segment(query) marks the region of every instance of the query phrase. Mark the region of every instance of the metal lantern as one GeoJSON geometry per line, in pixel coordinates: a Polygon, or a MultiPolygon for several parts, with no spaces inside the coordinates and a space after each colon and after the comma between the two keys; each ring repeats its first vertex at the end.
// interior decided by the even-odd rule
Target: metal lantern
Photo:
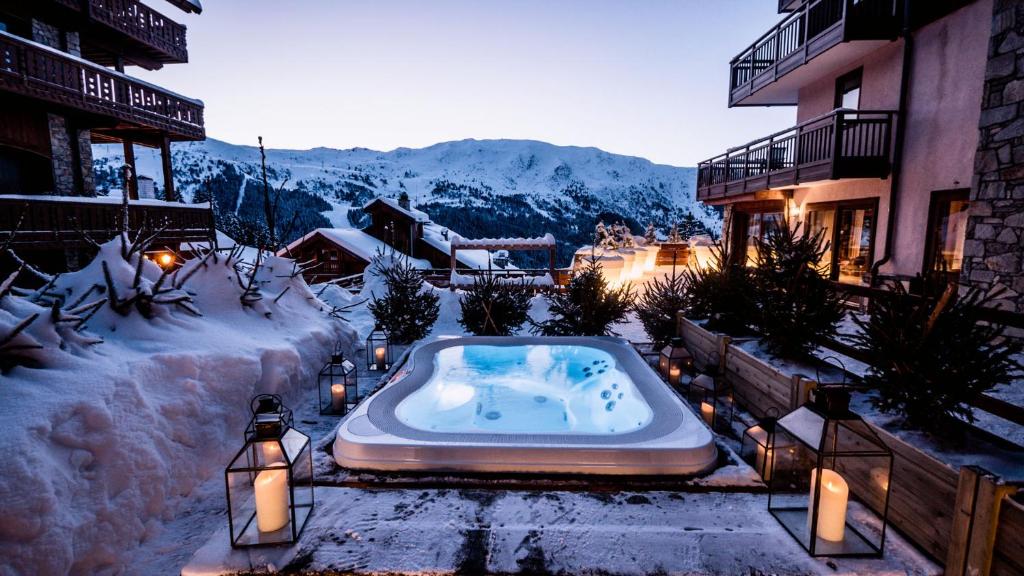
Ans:
{"type": "Polygon", "coordinates": [[[385,371],[389,369],[392,361],[392,348],[390,340],[386,332],[382,329],[380,325],[376,325],[374,329],[368,337],[366,341],[366,348],[367,366],[370,371],[385,371]]]}
{"type": "Polygon", "coordinates": [[[663,377],[673,386],[678,386],[683,380],[684,375],[692,373],[694,365],[692,356],[685,347],[683,339],[675,336],[670,343],[661,350],[659,357],[659,370],[663,377]]]}
{"type": "Polygon", "coordinates": [[[284,407],[278,395],[260,395],[253,399],[251,407],[253,415],[245,434],[246,442],[225,470],[225,477],[231,545],[235,547],[261,546],[293,543],[297,541],[314,507],[312,453],[309,437],[293,428],[291,411],[284,407]]]}
{"type": "Polygon", "coordinates": [[[820,386],[812,401],[779,419],[775,428],[776,449],[773,454],[774,463],[769,484],[769,511],[796,540],[813,556],[881,557],[884,548],[893,461],[892,452],[870,426],[849,409],[850,393],[844,386],[820,386]],[[783,450],[777,448],[780,442],[789,444],[790,448],[783,450]]]}
{"type": "Polygon", "coordinates": [[[690,392],[691,399],[694,395],[699,405],[700,416],[711,429],[717,429],[731,424],[733,413],[733,400],[731,388],[725,379],[715,377],[713,373],[705,373],[697,376],[691,381],[690,392]]]}
{"type": "Polygon", "coordinates": [[[776,437],[775,430],[778,418],[778,412],[774,407],[770,407],[763,418],[759,419],[757,424],[749,427],[745,430],[741,440],[740,458],[752,465],[762,479],[766,482],[771,481],[773,461],[775,450],[783,450],[792,449],[791,445],[780,443],[776,437]]]}
{"type": "Polygon", "coordinates": [[[356,365],[344,357],[340,350],[336,349],[331,358],[321,369],[318,376],[318,393],[320,413],[326,415],[345,415],[358,401],[357,372],[356,365]]]}

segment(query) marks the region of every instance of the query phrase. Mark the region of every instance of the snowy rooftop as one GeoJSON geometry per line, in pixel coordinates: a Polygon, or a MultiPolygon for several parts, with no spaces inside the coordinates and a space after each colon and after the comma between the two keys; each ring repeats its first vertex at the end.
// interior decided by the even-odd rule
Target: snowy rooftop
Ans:
{"type": "Polygon", "coordinates": [[[378,197],[365,204],[363,208],[365,210],[377,202],[381,202],[398,211],[409,216],[418,222],[429,222],[430,218],[426,213],[411,207],[409,208],[402,207],[397,200],[390,198],[382,197],[378,197]]]}
{"type": "MultiPolygon", "coordinates": [[[[35,195],[0,194],[0,200],[20,200],[34,202],[53,202],[114,205],[121,204],[123,198],[119,195],[91,197],[79,196],[35,195]]],[[[139,199],[137,200],[129,200],[129,204],[133,206],[145,206],[182,208],[209,209],[209,202],[190,204],[185,204],[178,202],[170,202],[154,199],[139,199]]]]}
{"type": "MultiPolygon", "coordinates": [[[[318,228],[289,244],[281,253],[284,254],[295,248],[300,244],[315,235],[320,235],[369,263],[378,253],[387,253],[392,250],[387,244],[361,230],[348,228],[318,228]]],[[[409,259],[418,268],[431,268],[430,263],[420,259],[409,259]]]]}

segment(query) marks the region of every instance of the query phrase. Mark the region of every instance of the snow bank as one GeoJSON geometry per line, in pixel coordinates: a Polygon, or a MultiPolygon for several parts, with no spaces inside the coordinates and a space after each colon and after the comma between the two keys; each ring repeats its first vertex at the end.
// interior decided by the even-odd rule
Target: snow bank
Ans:
{"type": "MultiPolygon", "coordinates": [[[[88,322],[87,331],[105,342],[78,349],[45,348],[47,369],[15,368],[2,377],[6,398],[0,405],[0,419],[5,423],[0,450],[5,466],[0,482],[0,501],[4,502],[4,522],[0,523],[0,574],[117,573],[130,571],[126,559],[134,548],[160,534],[164,524],[189,503],[192,490],[221,471],[239,446],[248,413],[248,399],[255,393],[274,392],[296,401],[300,388],[310,385],[317,369],[337,340],[350,348],[355,338],[353,330],[324,313],[328,306],[315,297],[287,259],[270,257],[256,275],[250,307],[239,301],[247,274],[242,264],[219,255],[203,261],[192,260],[163,282],[187,294],[200,317],[177,305],[155,304],[148,318],[135,306],[119,312],[108,302],[88,322]]],[[[140,283],[132,288],[139,255],[123,258],[118,240],[103,246],[98,257],[83,270],[61,276],[50,291],[70,302],[99,285],[107,296],[102,268],[105,261],[120,299],[154,288],[162,273],[154,263],[142,261],[140,283]]],[[[2,304],[25,301],[8,295],[2,304]]]]}

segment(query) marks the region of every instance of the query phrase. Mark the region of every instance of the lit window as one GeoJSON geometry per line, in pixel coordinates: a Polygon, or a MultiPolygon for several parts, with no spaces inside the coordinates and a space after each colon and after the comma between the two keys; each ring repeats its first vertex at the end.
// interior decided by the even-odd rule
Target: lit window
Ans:
{"type": "Polygon", "coordinates": [[[843,204],[815,205],[808,207],[806,218],[807,229],[812,234],[824,230],[823,235],[825,241],[829,242],[829,250],[823,255],[824,271],[831,279],[848,284],[867,284],[872,258],[876,214],[875,201],[843,204]]]}
{"type": "Polygon", "coordinates": [[[962,265],[969,201],[969,190],[962,190],[934,192],[931,203],[928,237],[925,258],[925,271],[959,274],[962,265]]]}

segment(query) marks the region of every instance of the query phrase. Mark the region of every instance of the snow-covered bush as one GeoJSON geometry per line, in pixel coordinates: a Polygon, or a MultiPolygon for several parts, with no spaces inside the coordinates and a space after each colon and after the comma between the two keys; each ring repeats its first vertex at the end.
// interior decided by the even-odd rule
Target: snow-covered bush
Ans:
{"type": "Polygon", "coordinates": [[[754,288],[753,294],[758,308],[757,325],[767,349],[783,357],[796,358],[807,357],[823,338],[832,337],[844,313],[841,300],[821,270],[824,255],[829,249],[829,244],[824,238],[824,229],[810,234],[799,225],[792,227],[784,225],[769,228],[763,239],[757,239],[755,268],[753,272],[754,288]]]}
{"type": "Polygon", "coordinates": [[[550,318],[539,322],[532,322],[534,332],[549,336],[594,336],[614,334],[610,326],[624,320],[634,298],[634,293],[629,285],[613,289],[609,287],[599,264],[595,259],[587,259],[583,267],[575,269],[564,291],[552,293],[546,296],[550,318]]]}
{"type": "Polygon", "coordinates": [[[385,282],[385,293],[381,296],[373,295],[368,307],[377,322],[387,333],[394,343],[410,343],[423,338],[429,333],[439,314],[439,298],[424,282],[420,272],[408,258],[378,255],[372,265],[371,272],[385,282]]]}
{"type": "Polygon", "coordinates": [[[460,303],[461,313],[459,324],[468,332],[475,335],[500,336],[514,335],[528,319],[531,296],[526,284],[492,275],[475,276],[471,286],[465,290],[460,303]]]}
{"type": "Polygon", "coordinates": [[[673,269],[672,273],[663,278],[655,277],[645,284],[645,290],[640,294],[634,307],[635,313],[653,342],[660,346],[668,343],[676,334],[676,316],[678,312],[686,310],[689,304],[688,291],[684,275],[673,269]]]}
{"type": "Polygon", "coordinates": [[[863,382],[878,391],[876,403],[882,411],[904,415],[907,426],[939,433],[948,433],[952,428],[948,424],[952,418],[961,418],[973,423],[974,419],[969,403],[980,394],[1019,375],[1021,368],[1013,358],[1022,350],[1020,342],[1002,338],[1004,327],[980,322],[979,308],[1000,297],[999,292],[987,295],[973,288],[960,297],[954,296],[955,285],[941,298],[925,298],[908,294],[901,283],[895,282],[890,287],[891,295],[874,299],[870,317],[866,320],[853,317],[862,331],[853,337],[868,358],[870,367],[863,382]]]}

